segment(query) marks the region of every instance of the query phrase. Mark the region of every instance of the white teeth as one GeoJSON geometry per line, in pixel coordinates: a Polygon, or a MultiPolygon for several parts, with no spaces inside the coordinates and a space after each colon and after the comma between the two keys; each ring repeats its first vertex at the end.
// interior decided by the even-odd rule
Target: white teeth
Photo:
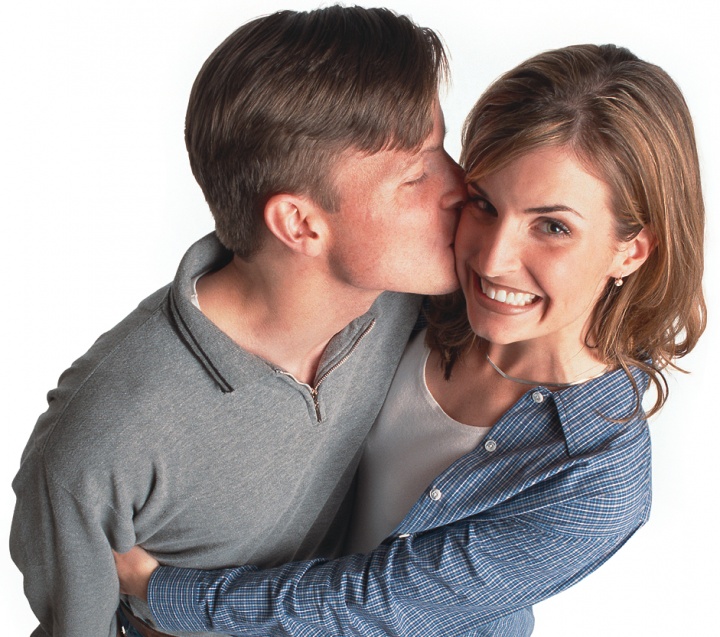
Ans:
{"type": "Polygon", "coordinates": [[[494,287],[481,278],[481,286],[483,293],[491,299],[513,306],[524,306],[532,303],[537,296],[533,294],[517,292],[509,292],[504,289],[494,287]]]}

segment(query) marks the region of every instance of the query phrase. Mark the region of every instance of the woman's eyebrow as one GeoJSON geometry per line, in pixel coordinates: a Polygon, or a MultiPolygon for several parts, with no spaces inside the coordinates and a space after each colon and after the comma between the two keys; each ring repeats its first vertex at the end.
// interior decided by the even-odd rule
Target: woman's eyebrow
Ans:
{"type": "MultiPolygon", "coordinates": [[[[562,204],[552,204],[552,205],[532,207],[523,210],[523,213],[530,214],[549,214],[557,212],[569,212],[576,215],[582,219],[586,218],[581,213],[569,206],[562,204]]],[[[490,201],[492,200],[485,190],[472,181],[467,183],[468,188],[478,195],[490,201]]]]}
{"type": "Polygon", "coordinates": [[[579,212],[571,207],[561,204],[556,204],[554,205],[534,207],[525,209],[523,212],[530,214],[547,214],[557,212],[569,212],[574,214],[583,219],[584,219],[583,215],[579,212]]]}

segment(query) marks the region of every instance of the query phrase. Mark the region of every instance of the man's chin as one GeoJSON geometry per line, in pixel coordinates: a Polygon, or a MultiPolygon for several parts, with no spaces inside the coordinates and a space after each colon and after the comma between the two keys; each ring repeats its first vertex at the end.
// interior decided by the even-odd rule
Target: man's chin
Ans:
{"type": "Polygon", "coordinates": [[[429,285],[424,289],[418,291],[418,293],[429,296],[440,296],[453,293],[460,289],[460,284],[457,278],[446,277],[444,281],[440,282],[436,281],[429,285]]]}

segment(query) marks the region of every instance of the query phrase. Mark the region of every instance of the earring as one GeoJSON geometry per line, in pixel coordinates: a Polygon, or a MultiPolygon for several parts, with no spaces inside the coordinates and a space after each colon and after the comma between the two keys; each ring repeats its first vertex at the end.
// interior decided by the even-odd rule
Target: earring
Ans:
{"type": "Polygon", "coordinates": [[[624,282],[621,276],[614,279],[614,284],[616,287],[620,287],[622,286],[624,282]]]}

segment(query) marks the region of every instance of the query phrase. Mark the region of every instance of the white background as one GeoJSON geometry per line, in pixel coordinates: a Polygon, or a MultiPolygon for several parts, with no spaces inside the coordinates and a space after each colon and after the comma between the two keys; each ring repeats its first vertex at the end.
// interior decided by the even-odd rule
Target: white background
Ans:
{"type": "MultiPolygon", "coordinates": [[[[314,2],[171,0],[111,2],[28,0],[0,12],[0,222],[2,245],[2,433],[0,477],[0,629],[4,635],[27,635],[36,624],[22,593],[22,581],[6,550],[14,498],[10,487],[24,444],[60,372],[148,294],[171,279],[185,247],[212,228],[210,215],[188,168],[183,140],[183,118],[190,86],[205,57],[236,27],[251,18],[282,8],[313,9],[314,2]]],[[[697,351],[684,361],[693,374],[672,379],[670,404],[651,424],[654,442],[654,506],[651,520],[614,559],[575,588],[536,607],[536,637],[704,636],[717,633],[718,567],[718,414],[711,415],[714,369],[711,364],[720,352],[715,291],[719,288],[718,176],[720,163],[718,14],[716,2],[696,0],[671,3],[631,0],[584,3],[577,0],[412,1],[385,0],[390,7],[441,33],[451,50],[454,81],[445,101],[449,151],[457,158],[462,119],[486,85],[504,71],[541,50],[577,43],[618,43],[666,69],[679,83],[694,115],[704,177],[708,223],[706,292],[709,297],[710,325],[697,351]]]]}

